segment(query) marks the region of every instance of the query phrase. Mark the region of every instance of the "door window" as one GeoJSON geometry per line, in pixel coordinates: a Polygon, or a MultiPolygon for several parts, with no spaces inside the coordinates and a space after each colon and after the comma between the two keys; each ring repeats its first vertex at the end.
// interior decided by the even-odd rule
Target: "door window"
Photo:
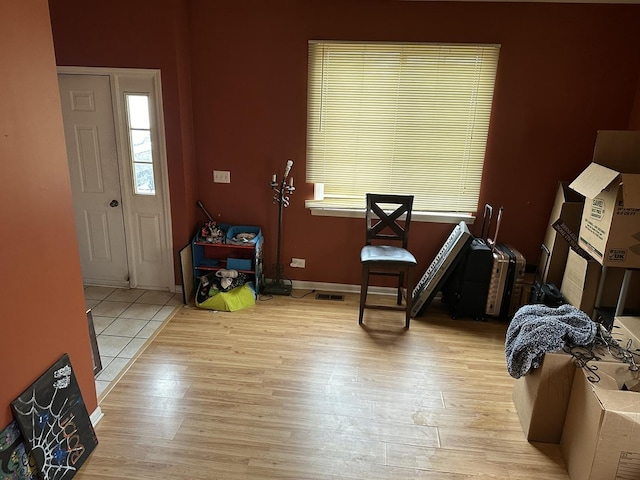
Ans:
{"type": "Polygon", "coordinates": [[[152,134],[151,129],[149,105],[149,99],[148,95],[140,94],[126,94],[127,122],[129,135],[130,153],[133,171],[134,193],[140,195],[156,195],[153,163],[152,134]]]}

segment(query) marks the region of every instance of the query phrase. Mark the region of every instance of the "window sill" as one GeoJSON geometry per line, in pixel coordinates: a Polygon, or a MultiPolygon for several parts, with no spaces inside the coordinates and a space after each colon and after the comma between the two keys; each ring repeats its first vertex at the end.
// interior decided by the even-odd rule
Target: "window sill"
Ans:
{"type": "MultiPolygon", "coordinates": [[[[443,223],[457,224],[461,221],[465,221],[468,225],[472,225],[476,218],[470,214],[458,213],[425,212],[417,211],[412,211],[412,222],[420,222],[443,223]]],[[[352,209],[308,207],[312,215],[317,216],[343,217],[352,218],[365,218],[365,209],[352,209]]]]}

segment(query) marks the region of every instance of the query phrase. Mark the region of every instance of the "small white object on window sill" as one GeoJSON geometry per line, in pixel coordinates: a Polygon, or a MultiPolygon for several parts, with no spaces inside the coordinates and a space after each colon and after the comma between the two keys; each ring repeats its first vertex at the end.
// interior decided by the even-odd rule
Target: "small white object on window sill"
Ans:
{"type": "Polygon", "coordinates": [[[315,183],[314,186],[314,200],[320,200],[318,201],[324,200],[324,183],[315,183]]]}

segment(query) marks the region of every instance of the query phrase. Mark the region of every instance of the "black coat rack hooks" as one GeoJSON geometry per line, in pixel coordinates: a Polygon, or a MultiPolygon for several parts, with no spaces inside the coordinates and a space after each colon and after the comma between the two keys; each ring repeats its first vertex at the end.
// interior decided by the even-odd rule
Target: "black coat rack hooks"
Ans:
{"type": "Polygon", "coordinates": [[[290,158],[286,163],[285,169],[282,178],[278,181],[277,175],[273,174],[271,179],[270,186],[274,192],[273,197],[273,203],[278,205],[277,255],[276,262],[273,266],[272,278],[265,280],[265,286],[262,293],[274,295],[290,295],[292,290],[292,282],[284,277],[284,267],[281,260],[282,236],[283,208],[289,207],[290,197],[295,190],[293,176],[289,176],[294,162],[290,158]]]}

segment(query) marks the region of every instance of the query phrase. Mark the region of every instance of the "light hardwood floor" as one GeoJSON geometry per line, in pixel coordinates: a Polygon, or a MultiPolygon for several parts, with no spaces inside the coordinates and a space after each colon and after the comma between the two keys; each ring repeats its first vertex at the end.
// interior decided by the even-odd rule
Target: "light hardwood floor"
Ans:
{"type": "Polygon", "coordinates": [[[183,308],[166,325],[100,404],[105,415],[96,428],[99,445],[75,477],[79,480],[124,479],[134,480],[181,479],[427,479],[450,480],[472,479],[565,480],[569,479],[557,445],[527,443],[524,437],[511,398],[513,380],[507,373],[504,355],[505,321],[450,320],[437,301],[405,331],[403,313],[367,309],[364,329],[358,326],[358,297],[347,294],[344,302],[317,300],[313,294],[301,299],[280,296],[232,314],[183,308]]]}

